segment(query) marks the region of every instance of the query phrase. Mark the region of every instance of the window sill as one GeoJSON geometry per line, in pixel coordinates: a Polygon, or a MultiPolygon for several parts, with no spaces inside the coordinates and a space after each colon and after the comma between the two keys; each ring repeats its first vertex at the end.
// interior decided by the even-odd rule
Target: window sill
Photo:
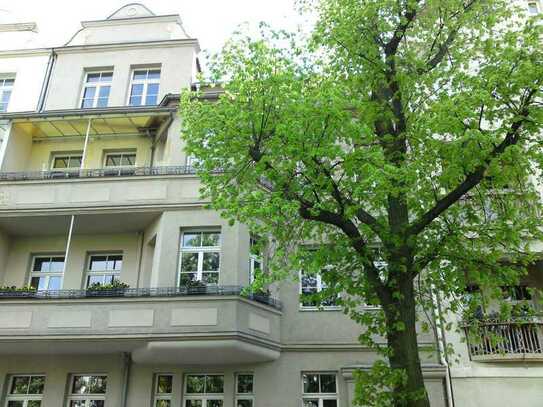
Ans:
{"type": "Polygon", "coordinates": [[[300,306],[298,311],[305,312],[319,312],[326,311],[324,312],[337,311],[342,311],[342,308],[339,306],[326,306],[322,307],[306,306],[300,306]]]}

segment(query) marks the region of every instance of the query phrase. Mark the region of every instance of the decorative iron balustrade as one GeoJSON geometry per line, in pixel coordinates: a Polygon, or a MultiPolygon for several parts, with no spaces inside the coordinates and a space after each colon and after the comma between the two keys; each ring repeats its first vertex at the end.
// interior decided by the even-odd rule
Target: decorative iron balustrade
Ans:
{"type": "Polygon", "coordinates": [[[543,357],[543,321],[531,321],[527,320],[511,321],[501,321],[487,320],[464,326],[469,350],[471,356],[479,359],[487,357],[500,357],[504,358],[513,357],[523,357],[532,355],[535,357],[543,357]]]}
{"type": "Polygon", "coordinates": [[[214,296],[239,296],[263,304],[271,306],[278,309],[282,308],[281,302],[267,294],[260,294],[247,292],[240,286],[227,286],[210,285],[206,286],[180,287],[138,288],[91,289],[75,290],[68,289],[62,290],[43,290],[21,289],[0,290],[0,300],[5,299],[70,299],[93,298],[121,298],[166,297],[175,297],[203,295],[214,296]]]}
{"type": "Polygon", "coordinates": [[[153,176],[176,175],[188,175],[197,173],[193,166],[156,166],[154,167],[126,167],[90,169],[73,169],[55,170],[22,172],[0,172],[0,181],[14,181],[37,180],[59,180],[83,178],[114,177],[137,176],[153,176]]]}

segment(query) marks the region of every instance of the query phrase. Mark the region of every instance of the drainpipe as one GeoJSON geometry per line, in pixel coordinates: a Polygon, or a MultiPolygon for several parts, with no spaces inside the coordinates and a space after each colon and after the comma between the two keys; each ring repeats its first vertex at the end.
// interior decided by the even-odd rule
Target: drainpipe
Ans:
{"type": "Polygon", "coordinates": [[[438,346],[438,355],[440,362],[446,369],[445,384],[445,388],[447,400],[447,405],[450,407],[455,407],[450,367],[446,350],[446,345],[445,330],[441,321],[437,327],[438,319],[440,322],[440,315],[442,315],[442,310],[439,296],[436,292],[435,287],[432,285],[431,289],[432,301],[434,305],[434,316],[436,323],[435,335],[438,346]]]}
{"type": "Polygon", "coordinates": [[[69,228],[65,252],[63,268],[63,278],[64,276],[66,271],[66,267],[71,244],[73,230],[75,219],[75,215],[71,215],[70,225],[69,228]]]}
{"type": "Polygon", "coordinates": [[[131,365],[132,364],[131,357],[129,352],[122,352],[121,356],[122,358],[122,373],[121,392],[120,407],[126,407],[127,405],[128,392],[130,375],[131,365]]]}
{"type": "Polygon", "coordinates": [[[86,154],[88,145],[90,131],[91,127],[92,119],[90,118],[89,117],[86,132],[82,157],[81,163],[80,170],[83,170],[84,168],[86,158],[86,154]]]}
{"type": "Polygon", "coordinates": [[[140,244],[139,253],[138,264],[137,283],[136,288],[139,288],[140,284],[140,280],[142,268],[142,259],[144,243],[144,232],[142,231],[138,233],[140,234],[140,244]]]}
{"type": "Polygon", "coordinates": [[[52,73],[54,66],[56,61],[57,55],[54,48],[52,48],[47,65],[43,83],[41,88],[40,95],[38,100],[37,111],[41,112],[44,110],[47,94],[49,90],[49,86],[52,73]]]}

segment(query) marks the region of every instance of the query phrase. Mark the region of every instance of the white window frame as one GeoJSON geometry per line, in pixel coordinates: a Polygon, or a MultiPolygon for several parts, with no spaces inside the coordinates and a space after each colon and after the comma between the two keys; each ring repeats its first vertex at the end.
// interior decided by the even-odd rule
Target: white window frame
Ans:
{"type": "Polygon", "coordinates": [[[157,106],[159,102],[158,97],[160,93],[160,84],[162,73],[162,66],[156,67],[144,67],[134,68],[131,70],[129,87],[128,91],[127,106],[154,106],[156,105],[148,105],[145,103],[148,95],[148,88],[150,84],[158,84],[157,102],[157,106]],[[141,103],[138,105],[131,105],[130,102],[132,95],[132,87],[137,84],[143,84],[143,89],[141,97],[141,103]],[[148,76],[150,71],[159,71],[159,79],[150,79],[147,77],[144,79],[134,79],[134,75],[136,71],[147,71],[146,76],[148,76]]]}
{"type": "Polygon", "coordinates": [[[172,403],[173,391],[173,379],[174,375],[170,373],[156,373],[154,379],[153,402],[153,406],[151,407],[156,407],[158,401],[167,400],[165,401],[170,401],[170,406],[174,407],[172,403]],[[158,391],[159,377],[166,376],[171,378],[171,383],[172,388],[170,393],[159,393],[158,391]]]}
{"type": "Polygon", "coordinates": [[[77,167],[56,168],[54,167],[55,163],[55,160],[61,158],[68,158],[68,160],[79,157],[81,163],[83,156],[83,152],[69,152],[68,153],[56,152],[53,153],[51,159],[50,169],[56,171],[65,171],[77,169],[80,169],[81,165],[77,167]]]}
{"type": "Polygon", "coordinates": [[[5,109],[0,108],[0,112],[7,112],[13,94],[13,90],[15,81],[15,75],[9,75],[11,74],[4,75],[0,74],[0,106],[5,104],[5,109]],[[7,102],[3,103],[4,93],[9,91],[10,94],[7,102]],[[12,83],[6,86],[6,81],[12,81],[12,83]]]}
{"type": "MultiPolygon", "coordinates": [[[[39,394],[11,394],[11,390],[13,385],[14,378],[24,377],[28,377],[30,381],[34,377],[42,377],[46,379],[46,375],[40,374],[14,374],[10,375],[7,389],[6,394],[5,406],[7,407],[10,401],[23,401],[23,407],[27,407],[29,401],[42,401],[43,397],[43,392],[39,394]]],[[[45,385],[45,380],[44,381],[44,387],[45,385]]]]}
{"type": "Polygon", "coordinates": [[[249,283],[252,284],[255,280],[255,271],[257,268],[255,267],[256,263],[260,263],[260,271],[263,272],[263,258],[262,253],[258,254],[253,253],[252,249],[254,245],[253,242],[258,242],[258,238],[251,235],[249,246],[249,283]]]}
{"type": "Polygon", "coordinates": [[[221,270],[221,254],[222,234],[220,229],[189,229],[181,231],[180,250],[178,270],[178,278],[177,285],[181,286],[181,278],[182,274],[191,274],[188,272],[182,272],[182,262],[184,253],[198,253],[198,259],[196,275],[196,281],[202,281],[204,271],[203,268],[203,263],[204,253],[217,252],[219,256],[219,265],[217,273],[218,277],[218,285],[220,280],[221,270]],[[194,234],[197,233],[214,233],[219,235],[218,246],[183,247],[184,236],[187,234],[194,234]]]}
{"type": "Polygon", "coordinates": [[[70,374],[69,379],[68,395],[66,405],[66,407],[70,407],[71,401],[85,401],[85,407],[90,407],[90,401],[95,400],[103,400],[105,405],[105,401],[107,393],[108,382],[109,377],[107,374],[99,373],[73,373],[75,374],[70,374]],[[75,377],[79,377],[81,376],[100,376],[106,378],[106,389],[105,393],[72,394],[75,377]]]}
{"type": "MultiPolygon", "coordinates": [[[[49,286],[50,277],[60,277],[60,290],[63,286],[63,279],[64,275],[63,271],[59,272],[52,272],[34,271],[34,267],[35,265],[36,259],[40,259],[49,258],[50,262],[52,261],[52,258],[60,257],[64,258],[64,263],[66,262],[66,258],[64,254],[53,255],[49,255],[45,254],[46,255],[33,255],[31,265],[29,276],[28,283],[29,287],[33,277],[46,277],[47,287],[49,286]]],[[[35,288],[38,290],[38,287],[35,288]]]]}
{"type": "MultiPolygon", "coordinates": [[[[120,277],[122,270],[105,270],[99,270],[97,271],[91,270],[91,266],[92,258],[97,256],[106,257],[106,264],[109,257],[112,256],[122,256],[123,267],[124,265],[124,252],[109,252],[107,253],[89,253],[86,265],[84,286],[87,288],[89,287],[88,282],[89,276],[102,276],[115,275],[114,280],[120,281],[120,277]]],[[[104,282],[101,283],[103,286],[104,282]]]]}
{"type": "Polygon", "coordinates": [[[105,153],[104,156],[103,164],[103,168],[111,168],[115,169],[120,168],[132,168],[136,167],[137,159],[137,151],[135,150],[124,150],[120,151],[110,151],[105,153]],[[134,157],[134,164],[132,165],[107,165],[107,161],[109,156],[114,156],[116,155],[120,155],[121,157],[121,163],[122,161],[122,157],[125,156],[133,155],[134,157]]]}
{"type": "Polygon", "coordinates": [[[79,104],[78,108],[82,109],[97,108],[101,88],[108,86],[110,89],[110,93],[108,96],[106,107],[109,105],[109,98],[111,93],[113,74],[114,74],[113,69],[107,69],[105,70],[91,70],[85,71],[81,92],[79,100],[79,104]],[[91,107],[83,107],[85,91],[87,87],[95,87],[96,91],[92,100],[93,102],[91,107]],[[88,78],[89,74],[99,74],[101,79],[103,74],[108,74],[111,73],[111,80],[103,82],[101,80],[97,82],[88,82],[88,78]]]}
{"type": "Polygon", "coordinates": [[[304,407],[304,402],[309,399],[313,400],[318,399],[318,407],[323,407],[324,400],[335,400],[337,407],[341,406],[340,405],[339,393],[338,384],[338,376],[337,372],[323,371],[303,371],[301,375],[302,399],[302,403],[301,407],[304,407]],[[303,379],[304,375],[333,375],[335,378],[336,393],[320,393],[320,377],[319,380],[319,393],[304,393],[304,383],[303,379]]]}
{"type": "MultiPolygon", "coordinates": [[[[299,286],[300,302],[299,302],[301,310],[307,310],[311,311],[323,309],[324,310],[331,310],[333,311],[342,309],[340,305],[326,305],[318,306],[308,305],[304,305],[301,296],[303,293],[302,287],[303,281],[304,271],[300,269],[299,274],[299,282],[300,280],[299,286]]],[[[322,279],[321,272],[310,276],[317,278],[316,279],[317,285],[316,289],[317,289],[316,293],[322,292],[326,287],[322,279]]]]}
{"type": "Polygon", "coordinates": [[[541,13],[541,5],[540,0],[530,0],[528,1],[527,2],[527,9],[528,15],[533,16],[535,16],[541,13]],[[531,5],[535,5],[535,13],[531,11],[531,5]]]}
{"type": "Polygon", "coordinates": [[[252,372],[239,372],[235,374],[235,383],[234,381],[235,389],[235,406],[233,407],[237,407],[238,400],[248,400],[252,401],[252,407],[255,407],[255,374],[252,372]],[[249,375],[253,377],[252,384],[253,388],[251,393],[239,393],[238,390],[238,376],[249,375]]]}
{"type": "Polygon", "coordinates": [[[225,375],[222,373],[187,373],[184,377],[184,394],[182,407],[186,407],[186,402],[189,400],[202,400],[202,407],[207,407],[207,401],[212,400],[219,400],[223,401],[223,407],[224,405],[224,393],[225,375]],[[187,393],[188,377],[191,376],[207,376],[205,377],[214,376],[223,376],[223,393],[206,393],[208,392],[200,393],[187,393]]]}

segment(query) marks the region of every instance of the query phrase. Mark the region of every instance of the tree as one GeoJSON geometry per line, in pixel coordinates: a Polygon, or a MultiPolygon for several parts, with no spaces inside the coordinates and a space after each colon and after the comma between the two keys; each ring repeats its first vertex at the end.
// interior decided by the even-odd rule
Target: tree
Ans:
{"type": "Polygon", "coordinates": [[[208,82],[220,85],[221,94],[211,102],[203,90],[182,93],[180,110],[188,152],[198,158],[203,193],[226,218],[245,223],[262,236],[270,236],[270,244],[275,248],[267,281],[286,278],[290,270],[321,271],[328,287],[320,298],[341,293],[343,311],[362,325],[360,340],[378,350],[384,357],[369,373],[360,373],[356,400],[365,405],[428,406],[418,352],[417,329],[425,328],[424,311],[432,309],[431,292],[445,293],[448,301],[437,323],[446,323],[447,312],[457,312],[467,283],[497,287],[517,282],[535,256],[530,242],[541,239],[538,216],[539,196],[531,178],[540,171],[543,157],[541,146],[543,61],[540,43],[541,29],[533,20],[526,20],[504,0],[323,0],[300,5],[317,15],[317,23],[309,39],[263,29],[259,39],[238,34],[210,61],[208,82]],[[378,311],[366,312],[359,306],[363,303],[381,306],[378,311]],[[303,242],[318,244],[315,251],[304,250],[303,242]]]}

